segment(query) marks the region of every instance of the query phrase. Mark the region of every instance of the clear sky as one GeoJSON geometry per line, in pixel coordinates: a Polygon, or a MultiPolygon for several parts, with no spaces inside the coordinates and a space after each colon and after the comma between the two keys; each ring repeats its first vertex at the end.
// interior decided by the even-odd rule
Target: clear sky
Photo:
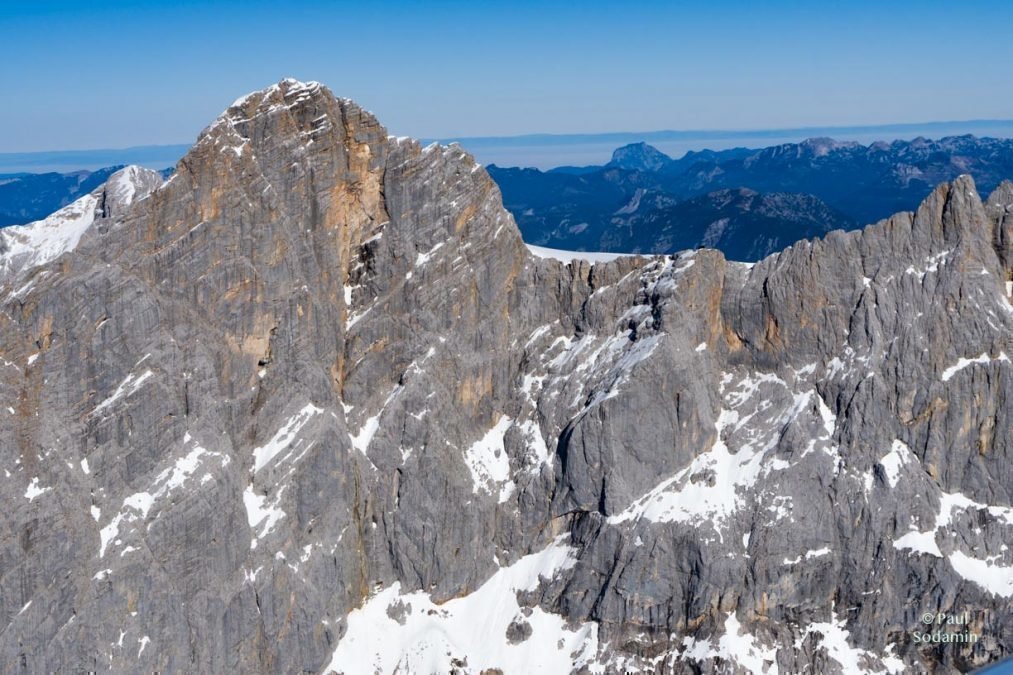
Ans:
{"type": "Polygon", "coordinates": [[[320,81],[376,113],[392,133],[420,138],[668,129],[744,129],[1013,118],[1011,2],[901,1],[802,2],[711,0],[707,2],[486,2],[398,1],[382,2],[151,2],[98,0],[57,2],[36,0],[0,3],[0,152],[118,147],[188,142],[235,98],[288,76],[320,81]]]}

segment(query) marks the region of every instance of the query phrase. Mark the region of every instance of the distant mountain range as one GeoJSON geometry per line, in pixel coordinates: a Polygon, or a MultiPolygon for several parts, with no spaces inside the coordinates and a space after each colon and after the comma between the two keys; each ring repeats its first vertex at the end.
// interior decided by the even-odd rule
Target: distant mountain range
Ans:
{"type": "Polygon", "coordinates": [[[122,166],[114,166],[92,171],[79,171],[68,173],[16,174],[0,174],[0,227],[31,222],[45,217],[82,196],[88,194],[106,182],[122,166]]]}
{"type": "Polygon", "coordinates": [[[937,183],[971,173],[982,192],[990,192],[1005,178],[1013,175],[1013,140],[982,138],[966,135],[936,140],[918,139],[868,145],[817,138],[755,150],[740,148],[689,153],[677,160],[642,142],[619,147],[605,166],[566,167],[550,170],[488,167],[526,239],[534,244],[563,249],[665,253],[698,246],[717,246],[733,259],[753,261],[796,240],[819,236],[833,229],[850,229],[885,218],[894,212],[913,209],[937,183]]]}
{"type": "MultiPolygon", "coordinates": [[[[65,173],[34,173],[0,174],[0,227],[26,223],[40,220],[81,197],[88,194],[106,182],[110,176],[124,167],[118,165],[98,169],[94,171],[82,170],[65,173]]],[[[165,169],[161,173],[165,178],[171,173],[171,169],[165,169]]]]}
{"type": "MultiPolygon", "coordinates": [[[[1013,120],[983,119],[843,126],[816,126],[762,129],[718,129],[631,131],[588,133],[541,133],[501,136],[424,137],[421,142],[458,143],[481,163],[505,166],[527,166],[548,169],[566,164],[575,165],[602,164],[618,146],[644,141],[670,156],[681,156],[688,151],[706,147],[718,150],[734,147],[758,148],[801,141],[806,138],[825,137],[868,143],[884,138],[913,139],[919,136],[934,138],[972,134],[981,137],[1013,138],[1013,120]]],[[[95,170],[109,166],[138,165],[157,170],[175,164],[189,149],[190,143],[98,149],[0,152],[0,174],[58,172],[62,173],[80,170],[95,170]]]]}

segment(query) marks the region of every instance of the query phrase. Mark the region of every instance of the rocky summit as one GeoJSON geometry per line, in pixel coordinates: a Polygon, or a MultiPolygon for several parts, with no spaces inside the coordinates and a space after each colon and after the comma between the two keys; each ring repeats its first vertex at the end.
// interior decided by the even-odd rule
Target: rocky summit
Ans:
{"type": "Polygon", "coordinates": [[[731,262],[714,250],[596,262],[535,256],[526,247],[489,174],[461,149],[391,137],[371,114],[320,85],[286,80],[237,101],[205,130],[169,179],[131,167],[44,221],[0,232],[0,617],[0,670],[7,673],[64,671],[169,672],[507,673],[959,672],[996,660],[1013,651],[1013,365],[1013,184],[1003,184],[984,205],[969,177],[938,186],[919,208],[860,230],[796,244],[753,265],[731,262]],[[952,617],[963,617],[960,642],[927,639],[952,617]]]}

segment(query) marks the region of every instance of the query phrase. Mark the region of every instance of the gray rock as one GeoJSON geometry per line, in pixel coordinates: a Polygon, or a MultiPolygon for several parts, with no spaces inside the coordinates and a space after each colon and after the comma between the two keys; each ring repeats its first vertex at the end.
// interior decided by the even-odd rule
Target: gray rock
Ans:
{"type": "Polygon", "coordinates": [[[205,130],[165,185],[135,171],[133,200],[109,199],[74,245],[41,260],[30,233],[6,241],[0,263],[0,486],[8,506],[0,520],[0,662],[5,673],[77,670],[242,672],[443,670],[525,672],[531,668],[649,672],[766,672],[964,671],[1009,653],[1013,518],[1009,187],[983,205],[969,177],[939,186],[918,209],[858,231],[800,243],[749,267],[707,250],[667,257],[562,262],[530,256],[487,173],[462,149],[391,138],[370,114],[319,85],[288,80],[239,100],[205,130]],[[970,614],[975,643],[926,644],[915,639],[924,612],[970,614]]]}
{"type": "Polygon", "coordinates": [[[507,627],[506,638],[511,645],[515,645],[523,642],[533,635],[533,629],[528,621],[520,620],[515,620],[507,627]]]}

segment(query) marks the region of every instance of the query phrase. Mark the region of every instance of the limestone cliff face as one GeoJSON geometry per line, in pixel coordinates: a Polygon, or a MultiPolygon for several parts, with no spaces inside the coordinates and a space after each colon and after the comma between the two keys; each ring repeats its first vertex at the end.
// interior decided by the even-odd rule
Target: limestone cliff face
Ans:
{"type": "Polygon", "coordinates": [[[488,175],[462,150],[389,137],[372,115],[318,85],[287,80],[237,101],[203,133],[166,184],[136,168],[41,224],[4,231],[0,252],[0,486],[6,505],[0,528],[0,662],[5,673],[74,670],[253,672],[529,671],[646,672],[967,670],[1013,649],[1013,628],[1003,619],[1013,593],[1013,391],[1010,227],[1013,192],[1005,184],[983,205],[968,177],[939,187],[918,210],[852,233],[802,243],[749,267],[707,250],[673,257],[561,262],[530,256],[488,175]],[[911,638],[926,612],[971,612],[978,643],[926,646],[911,638]]]}

